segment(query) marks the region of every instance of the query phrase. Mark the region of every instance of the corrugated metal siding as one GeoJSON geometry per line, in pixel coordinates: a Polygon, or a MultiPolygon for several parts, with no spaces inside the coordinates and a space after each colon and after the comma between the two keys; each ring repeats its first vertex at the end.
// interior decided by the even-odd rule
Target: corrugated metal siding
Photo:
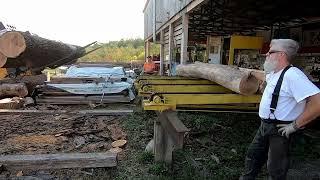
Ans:
{"type": "MultiPolygon", "coordinates": [[[[156,24],[156,28],[157,30],[181,10],[193,0],[156,0],[156,19],[157,23],[156,24]]],[[[153,25],[153,6],[154,0],[150,0],[145,9],[144,14],[144,18],[145,24],[144,22],[145,29],[144,37],[145,39],[148,37],[152,35],[153,25]]]]}
{"type": "Polygon", "coordinates": [[[179,20],[173,24],[173,33],[174,41],[173,43],[175,47],[179,47],[181,46],[182,32],[182,19],[179,20]]]}

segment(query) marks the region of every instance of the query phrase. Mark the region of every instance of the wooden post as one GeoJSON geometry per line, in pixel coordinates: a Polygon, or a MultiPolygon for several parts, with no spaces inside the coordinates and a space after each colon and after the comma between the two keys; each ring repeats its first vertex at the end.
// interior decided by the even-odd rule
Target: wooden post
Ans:
{"type": "Polygon", "coordinates": [[[169,28],[169,63],[168,61],[169,65],[169,74],[171,77],[173,58],[172,60],[173,56],[173,38],[174,40],[173,33],[173,25],[174,24],[170,23],[169,28]]]}
{"type": "Polygon", "coordinates": [[[150,54],[150,43],[148,39],[145,43],[145,61],[146,59],[150,54]]]}
{"type": "Polygon", "coordinates": [[[159,75],[161,75],[161,77],[164,73],[164,30],[161,30],[160,33],[160,71],[159,75]]]}
{"type": "Polygon", "coordinates": [[[160,123],[160,120],[157,118],[154,122],[154,149],[155,161],[161,161],[165,158],[163,156],[164,154],[164,146],[163,148],[164,140],[164,134],[163,129],[160,123]]]}
{"type": "Polygon", "coordinates": [[[181,49],[181,64],[186,64],[188,60],[187,50],[188,44],[188,31],[189,15],[186,13],[182,15],[182,32],[181,49]]]}
{"type": "Polygon", "coordinates": [[[171,163],[172,161],[172,153],[174,149],[181,149],[183,146],[184,134],[189,131],[185,126],[178,118],[176,112],[170,111],[165,111],[160,113],[154,123],[154,147],[155,161],[163,161],[167,163],[171,163]]]}

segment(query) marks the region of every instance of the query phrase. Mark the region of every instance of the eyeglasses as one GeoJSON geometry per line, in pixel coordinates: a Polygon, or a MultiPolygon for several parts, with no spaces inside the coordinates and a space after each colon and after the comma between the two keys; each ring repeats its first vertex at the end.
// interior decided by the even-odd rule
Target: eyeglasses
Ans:
{"type": "Polygon", "coordinates": [[[268,51],[270,52],[266,53],[266,56],[268,56],[275,53],[283,52],[284,53],[283,51],[268,51]]]}

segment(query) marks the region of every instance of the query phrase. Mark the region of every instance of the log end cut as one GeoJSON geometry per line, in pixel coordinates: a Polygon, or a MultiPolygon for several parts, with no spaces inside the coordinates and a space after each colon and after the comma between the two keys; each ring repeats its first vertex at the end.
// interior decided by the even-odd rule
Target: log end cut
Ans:
{"type": "Polygon", "coordinates": [[[26,42],[24,36],[19,32],[11,31],[13,32],[7,32],[0,37],[0,52],[7,57],[12,58],[14,58],[18,56],[23,52],[25,51],[26,47],[26,42]]]}
{"type": "Polygon", "coordinates": [[[4,66],[7,61],[7,57],[0,52],[0,68],[4,66]]]}
{"type": "Polygon", "coordinates": [[[251,95],[257,93],[260,84],[258,79],[254,76],[249,73],[246,76],[241,79],[239,87],[240,93],[244,95],[251,95]]]}

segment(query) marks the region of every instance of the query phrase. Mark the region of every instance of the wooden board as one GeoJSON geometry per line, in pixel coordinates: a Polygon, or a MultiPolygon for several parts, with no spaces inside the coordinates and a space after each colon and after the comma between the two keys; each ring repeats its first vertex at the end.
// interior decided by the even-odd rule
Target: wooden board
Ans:
{"type": "Polygon", "coordinates": [[[40,96],[36,97],[36,103],[41,104],[79,104],[98,103],[106,104],[111,103],[130,103],[130,99],[128,96],[120,95],[112,95],[101,97],[103,96],[85,96],[81,95],[73,96],[48,96],[38,95],[40,96]]]}
{"type": "Polygon", "coordinates": [[[0,164],[4,165],[6,169],[11,170],[27,170],[50,169],[54,169],[77,168],[83,168],[106,167],[113,167],[117,166],[117,154],[109,152],[104,152],[102,153],[75,153],[53,154],[48,154],[26,155],[10,155],[0,156],[0,164]]]}
{"type": "Polygon", "coordinates": [[[112,110],[103,109],[91,110],[72,111],[62,110],[18,110],[4,109],[0,109],[0,115],[7,114],[70,114],[89,115],[103,115],[107,116],[108,115],[113,116],[120,115],[124,115],[128,114],[133,113],[133,110],[128,109],[112,110]]]}
{"type": "Polygon", "coordinates": [[[105,82],[105,78],[101,78],[87,77],[51,77],[50,82],[48,83],[57,84],[70,84],[87,83],[100,83],[105,82]]]}

